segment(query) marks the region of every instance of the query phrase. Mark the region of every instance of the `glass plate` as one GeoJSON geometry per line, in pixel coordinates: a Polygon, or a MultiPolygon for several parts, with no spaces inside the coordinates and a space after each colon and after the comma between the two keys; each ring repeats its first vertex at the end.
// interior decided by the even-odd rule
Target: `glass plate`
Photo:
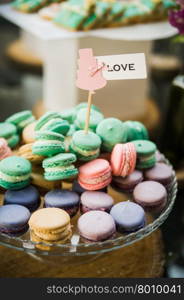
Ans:
{"type": "MultiPolygon", "coordinates": [[[[0,234],[0,244],[9,247],[19,250],[25,251],[29,254],[36,257],[41,257],[45,256],[49,257],[58,256],[66,257],[75,258],[83,256],[96,255],[111,251],[120,248],[127,246],[140,240],[147,236],[160,227],[167,218],[172,209],[176,197],[177,189],[177,182],[175,173],[173,170],[173,179],[168,190],[168,198],[167,203],[164,209],[158,214],[151,214],[146,213],[146,218],[147,222],[145,227],[135,232],[127,234],[121,234],[117,233],[114,237],[108,240],[101,242],[86,242],[80,238],[78,234],[76,225],[79,214],[73,218],[72,218],[71,222],[73,226],[73,234],[71,240],[66,244],[49,245],[49,250],[48,248],[48,244],[42,243],[35,243],[30,240],[30,236],[29,229],[24,235],[18,236],[10,236],[6,234],[0,234]]],[[[111,188],[110,187],[108,192],[112,195],[116,202],[122,201],[127,199],[131,200],[131,196],[116,191],[111,188]]]]}

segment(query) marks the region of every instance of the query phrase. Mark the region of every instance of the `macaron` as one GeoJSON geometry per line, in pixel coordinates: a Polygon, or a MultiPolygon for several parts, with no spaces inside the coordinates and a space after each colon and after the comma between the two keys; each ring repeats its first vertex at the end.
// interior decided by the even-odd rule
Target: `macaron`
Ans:
{"type": "Polygon", "coordinates": [[[7,142],[9,147],[12,148],[14,148],[19,142],[19,135],[17,133],[17,129],[15,125],[10,123],[2,122],[0,124],[0,137],[5,138],[7,142]]]}
{"type": "MultiPolygon", "coordinates": [[[[75,192],[80,195],[86,191],[88,191],[82,187],[77,180],[74,180],[72,184],[72,191],[75,192]]],[[[106,193],[107,191],[107,187],[105,187],[97,191],[104,192],[106,193]]]]}
{"type": "MultiPolygon", "coordinates": [[[[31,240],[34,242],[40,242],[50,244],[64,243],[66,241],[70,239],[72,232],[71,230],[70,217],[67,212],[61,209],[52,207],[48,207],[50,208],[43,208],[36,211],[32,214],[30,220],[29,219],[29,224],[31,231],[31,240]]],[[[37,245],[37,247],[42,249],[42,245],[37,245]]]]}
{"type": "Polygon", "coordinates": [[[101,140],[98,135],[92,132],[88,131],[86,134],[84,130],[80,130],[78,131],[77,131],[73,134],[71,143],[70,148],[71,152],[74,152],[77,156],[78,159],[82,161],[89,161],[94,159],[98,157],[99,155],[101,143],[101,140]]]}
{"type": "Polygon", "coordinates": [[[39,207],[40,203],[40,196],[38,190],[33,186],[31,185],[19,190],[8,190],[5,192],[4,199],[4,204],[15,204],[24,206],[29,209],[30,212],[32,212],[36,210],[39,207]]]}
{"type": "MultiPolygon", "coordinates": [[[[88,103],[86,102],[83,102],[79,103],[79,104],[75,106],[74,111],[73,117],[73,121],[75,121],[76,118],[78,113],[80,110],[88,107],[88,103]]],[[[92,104],[91,106],[91,110],[95,110],[96,111],[101,112],[100,110],[96,105],[92,104]]]]}
{"type": "Polygon", "coordinates": [[[14,124],[17,128],[18,132],[22,132],[22,131],[26,126],[35,121],[35,118],[30,110],[26,110],[14,114],[8,118],[7,117],[6,122],[14,124]]]}
{"type": "Polygon", "coordinates": [[[111,156],[111,162],[112,174],[115,176],[120,176],[125,177],[129,175],[134,171],[136,164],[136,157],[137,157],[136,153],[136,149],[133,143],[129,142],[130,143],[120,144],[116,144],[113,149],[111,156]]]}
{"type": "Polygon", "coordinates": [[[77,130],[76,125],[74,124],[70,124],[70,128],[66,135],[66,137],[72,137],[73,135],[77,130]]]}
{"type": "Polygon", "coordinates": [[[0,138],[0,160],[1,160],[12,155],[12,152],[8,145],[6,140],[4,138],[0,138]]]}
{"type": "Polygon", "coordinates": [[[137,140],[132,142],[136,148],[137,156],[137,163],[136,165],[138,169],[145,169],[150,168],[154,166],[156,162],[156,158],[155,154],[156,150],[157,149],[155,144],[153,142],[146,140],[137,140]]]}
{"type": "Polygon", "coordinates": [[[62,188],[62,182],[60,180],[50,181],[46,180],[44,177],[44,169],[42,167],[34,166],[33,167],[31,174],[31,180],[32,184],[38,188],[39,192],[43,195],[45,195],[45,193],[53,189],[60,188],[62,188]]]}
{"type": "Polygon", "coordinates": [[[158,150],[157,149],[155,154],[156,158],[156,162],[161,163],[166,163],[166,160],[163,154],[158,150]]]}
{"type": "Polygon", "coordinates": [[[103,188],[109,185],[112,179],[111,168],[109,162],[103,159],[96,159],[92,161],[85,164],[79,168],[79,172],[78,179],[79,183],[84,189],[91,190],[98,190],[103,188]]]}
{"type": "Polygon", "coordinates": [[[123,122],[115,118],[106,118],[99,123],[97,127],[96,132],[100,137],[102,141],[102,150],[109,152],[111,152],[114,146],[118,143],[125,143],[127,140],[127,132],[123,122]]]}
{"type": "Polygon", "coordinates": [[[11,156],[7,158],[6,158],[1,161],[0,162],[0,186],[6,189],[17,190],[15,189],[20,189],[28,185],[29,185],[30,181],[31,169],[31,165],[29,161],[21,157],[15,156],[11,156]]]}
{"type": "Polygon", "coordinates": [[[111,210],[110,214],[113,218],[115,222],[117,231],[122,233],[125,232],[131,232],[136,231],[140,229],[145,226],[145,213],[143,208],[139,205],[130,201],[123,201],[125,202],[120,202],[114,205],[111,210]]]}
{"type": "Polygon", "coordinates": [[[38,131],[43,130],[45,125],[49,125],[48,124],[49,121],[57,118],[61,119],[61,117],[60,113],[51,111],[49,111],[47,112],[37,120],[35,128],[35,131],[38,131]]]}
{"type": "Polygon", "coordinates": [[[33,144],[34,143],[28,143],[30,144],[26,144],[20,147],[17,153],[18,155],[19,156],[24,158],[28,160],[32,163],[37,165],[41,164],[44,158],[45,157],[37,154],[33,154],[32,150],[33,144]]]}
{"type": "Polygon", "coordinates": [[[135,188],[133,192],[133,197],[134,201],[146,209],[152,211],[158,212],[165,207],[167,200],[167,193],[166,189],[163,185],[158,182],[154,181],[146,181],[139,183],[135,188]]]}
{"type": "Polygon", "coordinates": [[[73,124],[75,113],[75,108],[69,108],[71,109],[67,109],[63,111],[60,113],[63,120],[67,120],[70,124],[73,124]]]}
{"type": "Polygon", "coordinates": [[[43,156],[52,156],[59,153],[65,152],[64,137],[62,134],[57,133],[50,131],[36,131],[36,140],[33,144],[32,149],[33,154],[35,154],[43,156]]]}
{"type": "Polygon", "coordinates": [[[42,165],[44,169],[44,175],[45,179],[50,181],[55,180],[59,180],[71,178],[75,177],[78,173],[78,171],[75,167],[73,163],[76,161],[76,157],[75,154],[71,153],[62,153],[64,154],[59,154],[54,156],[50,158],[44,159],[42,165]]]}
{"type": "Polygon", "coordinates": [[[98,191],[85,191],[81,196],[81,201],[80,208],[82,213],[85,213],[89,211],[96,210],[104,211],[108,213],[109,213],[114,203],[114,201],[112,197],[106,193],[98,191]]]}
{"type": "Polygon", "coordinates": [[[159,182],[165,186],[167,189],[171,183],[173,179],[173,171],[171,166],[164,163],[156,163],[154,167],[145,171],[144,174],[145,180],[150,180],[159,182]]]}
{"type": "Polygon", "coordinates": [[[71,217],[75,216],[77,212],[78,212],[80,199],[78,194],[72,191],[64,189],[63,190],[59,189],[54,189],[56,190],[52,190],[47,193],[44,198],[44,203],[45,207],[55,207],[60,208],[66,211],[70,216],[71,217]]]}
{"type": "Polygon", "coordinates": [[[108,239],[112,237],[116,231],[116,228],[115,223],[111,215],[103,211],[92,210],[94,211],[85,212],[78,220],[78,224],[77,224],[80,235],[85,239],[96,242],[98,241],[102,241],[108,239]]]}
{"type": "Polygon", "coordinates": [[[119,176],[113,176],[112,183],[111,182],[112,187],[118,188],[118,190],[119,190],[126,193],[132,193],[134,189],[137,184],[143,181],[143,175],[142,171],[138,170],[134,170],[131,174],[125,177],[119,176]]]}
{"type": "Polygon", "coordinates": [[[54,118],[50,120],[42,126],[40,130],[42,131],[43,130],[51,131],[65,135],[66,135],[70,128],[69,122],[67,120],[63,120],[60,116],[60,118],[54,118]]]}
{"type": "Polygon", "coordinates": [[[16,205],[15,204],[11,205],[5,205],[0,207],[0,232],[8,234],[14,234],[21,233],[25,232],[28,228],[28,222],[30,217],[30,213],[28,209],[25,207],[20,205],[16,205]]]}
{"type": "Polygon", "coordinates": [[[140,140],[148,140],[149,138],[148,132],[146,128],[141,122],[135,121],[125,121],[124,124],[125,128],[126,126],[127,136],[127,141],[140,140]]]}
{"type": "Polygon", "coordinates": [[[22,139],[24,144],[26,144],[33,143],[35,140],[35,131],[36,121],[35,121],[31,123],[24,128],[22,132],[22,139]]]}
{"type": "MultiPolygon", "coordinates": [[[[89,125],[89,129],[95,132],[96,130],[97,125],[104,119],[104,117],[102,113],[95,110],[91,109],[90,114],[89,125]]],[[[80,109],[76,116],[75,123],[76,127],[80,129],[84,129],[85,127],[86,118],[87,112],[87,108],[82,108],[84,109],[80,109]]]]}

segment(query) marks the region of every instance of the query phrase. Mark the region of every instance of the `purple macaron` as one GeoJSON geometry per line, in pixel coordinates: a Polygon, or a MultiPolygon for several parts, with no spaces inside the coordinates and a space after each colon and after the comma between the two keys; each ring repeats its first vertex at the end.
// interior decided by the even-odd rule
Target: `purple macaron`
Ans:
{"type": "MultiPolygon", "coordinates": [[[[86,191],[88,191],[82,187],[78,182],[77,180],[74,180],[72,187],[72,191],[78,193],[80,195],[86,191]]],[[[106,192],[107,192],[107,187],[104,188],[97,191],[106,192]]]]}
{"type": "Polygon", "coordinates": [[[30,211],[25,207],[20,205],[12,204],[10,205],[5,205],[0,207],[0,232],[10,234],[15,234],[25,232],[28,228],[28,221],[30,217],[30,211]]]}
{"type": "Polygon", "coordinates": [[[107,212],[109,212],[114,203],[114,201],[112,197],[106,193],[102,192],[94,191],[85,191],[81,196],[81,201],[80,208],[82,213],[85,213],[92,210],[99,210],[107,212]]]}
{"type": "Polygon", "coordinates": [[[5,192],[4,199],[4,204],[15,204],[24,206],[30,210],[30,212],[32,212],[36,210],[39,207],[40,203],[40,196],[38,191],[35,187],[30,185],[30,186],[24,188],[19,190],[8,190],[5,192]]]}
{"type": "Polygon", "coordinates": [[[85,239],[91,241],[102,241],[112,237],[113,235],[116,231],[116,226],[114,221],[111,215],[107,213],[102,211],[98,211],[94,210],[95,211],[91,211],[87,212],[81,216],[78,220],[78,230],[81,236],[85,239]]]}
{"type": "Polygon", "coordinates": [[[80,199],[78,194],[72,191],[64,189],[63,190],[59,189],[54,189],[56,190],[52,190],[47,193],[44,198],[44,203],[45,207],[53,207],[60,208],[64,210],[72,217],[78,212],[80,199]]]}
{"type": "Polygon", "coordinates": [[[135,171],[129,175],[125,177],[117,176],[113,176],[112,186],[119,189],[121,191],[127,193],[132,193],[133,191],[133,190],[137,184],[143,181],[143,175],[142,171],[137,170],[133,170],[135,171]]]}
{"type": "Polygon", "coordinates": [[[158,150],[157,149],[155,154],[156,160],[156,162],[161,163],[165,163],[165,158],[163,154],[158,150]]]}
{"type": "Polygon", "coordinates": [[[125,232],[131,232],[136,231],[145,226],[145,213],[143,208],[139,205],[130,201],[123,201],[125,202],[120,202],[114,205],[111,210],[110,214],[113,218],[116,224],[117,231],[122,233],[125,232]]]}
{"type": "Polygon", "coordinates": [[[149,180],[156,181],[162,184],[163,184],[167,189],[172,181],[173,177],[173,171],[171,166],[167,165],[164,163],[156,163],[156,164],[153,168],[146,170],[144,174],[145,180],[149,180]]]}
{"type": "Polygon", "coordinates": [[[134,201],[143,207],[147,210],[151,211],[156,213],[161,211],[165,206],[167,201],[167,193],[166,189],[163,185],[158,182],[154,181],[145,181],[143,182],[138,184],[135,188],[133,192],[133,195],[134,201]]]}

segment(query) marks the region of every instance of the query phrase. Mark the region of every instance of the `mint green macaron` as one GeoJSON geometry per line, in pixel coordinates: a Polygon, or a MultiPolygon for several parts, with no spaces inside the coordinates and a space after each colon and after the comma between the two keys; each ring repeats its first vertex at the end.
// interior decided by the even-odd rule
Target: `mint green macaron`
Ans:
{"type": "Polygon", "coordinates": [[[50,158],[44,159],[42,165],[44,169],[44,176],[46,180],[52,181],[57,180],[61,180],[75,177],[78,173],[78,171],[73,164],[76,160],[77,159],[74,153],[63,153],[54,156],[50,158]]]}
{"type": "Polygon", "coordinates": [[[46,112],[43,116],[42,115],[36,123],[35,127],[35,131],[43,130],[44,129],[44,125],[47,124],[48,124],[49,121],[56,118],[61,118],[61,117],[60,113],[51,111],[46,112]]]}
{"type": "Polygon", "coordinates": [[[17,129],[15,125],[7,122],[1,122],[0,125],[0,137],[6,139],[9,147],[14,148],[19,142],[19,135],[17,133],[17,129]]]}
{"type": "Polygon", "coordinates": [[[127,132],[123,122],[118,119],[114,118],[106,118],[99,123],[97,127],[96,132],[100,137],[102,141],[102,150],[104,151],[111,152],[114,146],[118,143],[125,143],[127,140],[127,132]]]}
{"type": "Polygon", "coordinates": [[[26,110],[14,114],[8,118],[7,117],[6,122],[14,124],[17,128],[18,132],[22,132],[22,131],[26,126],[35,121],[35,118],[30,110],[26,110]]]}
{"type": "Polygon", "coordinates": [[[50,120],[45,124],[44,125],[40,130],[43,131],[41,130],[51,131],[65,135],[66,135],[70,128],[69,122],[65,120],[64,120],[61,118],[54,118],[50,120]]]}
{"type": "MultiPolygon", "coordinates": [[[[87,108],[88,104],[87,102],[83,102],[79,103],[76,107],[75,105],[73,117],[73,122],[74,122],[77,116],[78,112],[82,109],[87,108]]],[[[96,111],[101,112],[99,108],[93,104],[91,106],[91,110],[95,110],[96,111]]]]}
{"type": "Polygon", "coordinates": [[[125,121],[124,124],[125,128],[126,126],[127,134],[127,143],[128,141],[139,140],[148,140],[149,138],[148,132],[146,128],[141,122],[135,121],[125,121]]]}
{"type": "Polygon", "coordinates": [[[78,131],[77,131],[73,134],[71,143],[70,148],[71,152],[75,153],[76,154],[78,159],[82,161],[89,161],[94,159],[98,157],[100,152],[101,140],[98,135],[90,131],[86,134],[84,130],[80,130],[78,131]]]}
{"type": "Polygon", "coordinates": [[[32,147],[32,151],[34,155],[35,154],[43,156],[51,156],[55,155],[59,153],[65,152],[64,137],[64,136],[58,133],[50,131],[36,131],[35,137],[36,139],[32,147]]]}
{"type": "Polygon", "coordinates": [[[15,190],[20,189],[26,186],[30,183],[31,167],[31,165],[29,161],[21,157],[15,156],[11,156],[7,158],[6,158],[1,161],[0,162],[0,186],[6,189],[15,190]]]}
{"type": "Polygon", "coordinates": [[[75,112],[76,111],[75,108],[70,108],[72,109],[67,109],[61,112],[61,115],[62,119],[66,120],[71,124],[72,124],[74,120],[75,112]]]}
{"type": "MultiPolygon", "coordinates": [[[[97,126],[104,118],[103,114],[96,110],[92,109],[91,108],[90,114],[89,125],[89,129],[95,132],[97,126]]],[[[85,127],[86,118],[87,112],[87,108],[83,108],[82,110],[81,108],[77,114],[75,122],[76,127],[80,129],[84,129],[85,127]]]]}
{"type": "Polygon", "coordinates": [[[156,145],[152,142],[147,140],[135,140],[137,141],[132,141],[135,146],[137,154],[137,160],[136,167],[139,169],[143,169],[150,168],[154,166],[156,162],[156,156],[155,154],[157,149],[156,145]]]}

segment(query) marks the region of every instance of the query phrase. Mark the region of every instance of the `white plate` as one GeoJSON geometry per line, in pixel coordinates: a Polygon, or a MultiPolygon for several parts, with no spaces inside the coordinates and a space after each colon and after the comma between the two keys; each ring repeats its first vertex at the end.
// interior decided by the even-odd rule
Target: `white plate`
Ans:
{"type": "Polygon", "coordinates": [[[93,30],[86,32],[70,32],[59,27],[49,21],[43,20],[36,14],[25,14],[17,11],[12,8],[11,5],[0,5],[0,13],[2,16],[23,29],[44,40],[54,40],[70,38],[77,38],[91,36],[115,40],[152,40],[166,38],[170,37],[177,34],[177,29],[171,26],[167,21],[163,22],[152,23],[146,24],[141,24],[123,27],[108,29],[101,29],[93,30]]]}

